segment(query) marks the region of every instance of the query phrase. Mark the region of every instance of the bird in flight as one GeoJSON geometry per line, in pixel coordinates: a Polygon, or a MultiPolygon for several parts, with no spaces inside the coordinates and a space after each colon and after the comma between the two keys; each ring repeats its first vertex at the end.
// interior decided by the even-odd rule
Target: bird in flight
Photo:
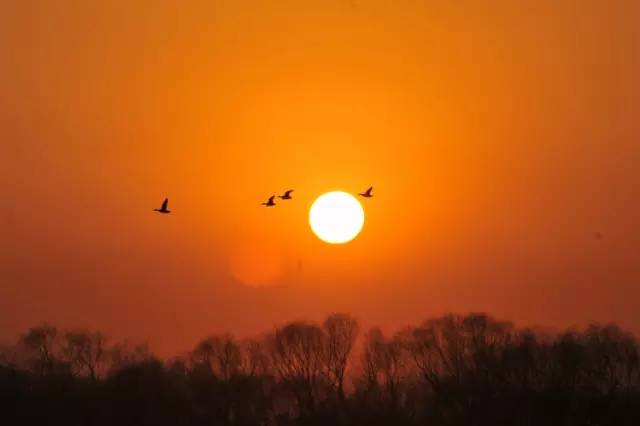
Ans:
{"type": "Polygon", "coordinates": [[[268,201],[261,204],[267,207],[271,207],[276,205],[274,201],[274,200],[276,196],[275,195],[271,195],[273,196],[269,197],[268,201]]]}
{"type": "Polygon", "coordinates": [[[284,200],[288,200],[292,199],[291,194],[295,190],[289,190],[285,192],[284,195],[280,195],[277,197],[284,200]]]}
{"type": "Polygon", "coordinates": [[[172,212],[169,210],[168,209],[168,198],[166,198],[162,204],[161,208],[159,209],[155,209],[153,210],[163,214],[168,214],[172,212]]]}
{"type": "Polygon", "coordinates": [[[357,195],[367,198],[369,198],[373,197],[372,193],[373,187],[369,187],[364,193],[360,193],[357,195]]]}

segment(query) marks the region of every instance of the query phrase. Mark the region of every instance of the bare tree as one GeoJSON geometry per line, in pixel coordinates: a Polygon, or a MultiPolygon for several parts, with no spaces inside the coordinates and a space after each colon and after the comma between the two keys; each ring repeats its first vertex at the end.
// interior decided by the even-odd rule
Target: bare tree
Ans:
{"type": "Polygon", "coordinates": [[[325,362],[326,374],[330,384],[338,395],[341,401],[345,401],[344,385],[345,375],[348,365],[349,359],[359,331],[359,326],[357,321],[351,316],[344,314],[331,314],[325,321],[323,325],[323,329],[326,335],[325,362]]]}
{"type": "Polygon", "coordinates": [[[241,360],[240,369],[242,373],[249,376],[266,375],[270,374],[271,365],[265,341],[260,339],[246,339],[240,343],[241,360]]]}
{"type": "Polygon", "coordinates": [[[147,361],[152,360],[154,357],[149,348],[148,344],[144,343],[133,344],[127,340],[118,343],[113,346],[110,351],[110,359],[111,361],[110,366],[112,370],[117,370],[132,365],[138,364],[147,361]]]}
{"type": "Polygon", "coordinates": [[[483,313],[473,313],[464,317],[462,324],[467,346],[469,347],[470,358],[467,362],[467,367],[472,369],[474,373],[476,381],[481,383],[485,387],[496,381],[504,381],[504,370],[502,364],[503,356],[505,352],[509,347],[513,337],[513,326],[510,322],[498,321],[483,313]]]}
{"type": "Polygon", "coordinates": [[[503,354],[503,373],[506,379],[512,386],[516,386],[518,390],[527,392],[536,389],[541,389],[544,384],[543,380],[548,362],[546,355],[547,351],[547,345],[540,341],[537,335],[531,329],[526,329],[515,333],[512,343],[503,354]]]}
{"type": "Polygon", "coordinates": [[[95,380],[99,378],[104,372],[107,355],[106,338],[101,332],[76,331],[65,333],[62,352],[65,360],[69,364],[72,374],[87,376],[95,380]]]}
{"type": "Polygon", "coordinates": [[[435,335],[432,328],[426,326],[422,326],[407,330],[405,338],[403,342],[415,365],[425,382],[430,385],[436,391],[440,386],[440,381],[442,369],[442,365],[436,344],[435,335]]]}
{"type": "Polygon", "coordinates": [[[55,345],[58,334],[57,328],[46,324],[40,326],[31,328],[26,334],[21,337],[21,344],[25,347],[32,357],[32,361],[33,367],[41,376],[53,374],[56,362],[55,349],[55,345]]]}
{"type": "Polygon", "coordinates": [[[370,390],[377,389],[384,393],[393,410],[398,406],[400,400],[402,384],[409,371],[408,359],[403,340],[404,333],[399,333],[390,339],[386,339],[380,329],[375,328],[366,333],[362,357],[362,365],[365,381],[370,390]]]}
{"type": "Polygon", "coordinates": [[[228,380],[240,371],[242,359],[240,349],[231,335],[227,334],[218,336],[211,336],[199,343],[193,353],[194,360],[203,364],[208,365],[213,373],[223,380],[228,380]]]}
{"type": "Polygon", "coordinates": [[[324,335],[322,329],[315,325],[303,322],[294,322],[277,329],[271,340],[271,351],[273,366],[279,377],[285,381],[293,392],[302,410],[309,414],[314,413],[317,399],[319,395],[323,376],[324,342],[324,335]]]}
{"type": "Polygon", "coordinates": [[[361,357],[361,363],[362,373],[366,387],[370,390],[378,387],[379,383],[380,357],[380,348],[384,343],[384,336],[382,332],[379,328],[375,328],[368,330],[365,334],[363,347],[361,357]]]}
{"type": "Polygon", "coordinates": [[[640,357],[637,344],[633,336],[624,332],[617,325],[591,325],[585,330],[584,335],[588,361],[587,368],[587,379],[591,386],[598,387],[606,394],[610,394],[619,389],[629,389],[637,382],[640,372],[640,357]]]}

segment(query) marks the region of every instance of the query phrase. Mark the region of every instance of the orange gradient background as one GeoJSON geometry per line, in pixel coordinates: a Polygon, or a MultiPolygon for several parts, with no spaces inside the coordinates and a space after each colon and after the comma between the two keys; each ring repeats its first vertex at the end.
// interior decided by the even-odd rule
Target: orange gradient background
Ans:
{"type": "Polygon", "coordinates": [[[484,311],[525,324],[563,325],[612,320],[640,332],[640,168],[639,2],[625,1],[419,1],[415,0],[203,1],[24,1],[2,3],[0,22],[0,339],[12,339],[26,328],[45,320],[63,327],[92,326],[117,337],[147,339],[162,354],[189,349],[201,336],[221,330],[247,335],[295,318],[317,319],[332,311],[349,311],[365,322],[393,329],[447,311],[484,311]],[[355,193],[374,185],[375,197],[365,202],[366,228],[352,243],[334,247],[317,240],[306,223],[310,204],[320,193],[337,189],[355,193]],[[260,273],[251,268],[277,268],[269,286],[242,286],[240,276],[260,273]],[[295,187],[294,200],[268,210],[259,206],[270,194],[295,187]],[[151,211],[169,196],[172,215],[160,216],[151,211]]]}

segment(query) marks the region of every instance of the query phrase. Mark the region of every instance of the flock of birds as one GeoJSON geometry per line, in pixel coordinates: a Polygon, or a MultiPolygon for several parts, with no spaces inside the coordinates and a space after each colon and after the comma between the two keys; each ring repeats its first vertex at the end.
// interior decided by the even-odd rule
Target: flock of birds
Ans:
{"type": "MultiPolygon", "coordinates": [[[[275,200],[277,198],[284,200],[291,200],[293,197],[290,195],[295,191],[292,189],[285,191],[283,195],[273,195],[265,202],[260,204],[267,207],[272,207],[276,205],[275,200]]],[[[160,208],[153,211],[163,214],[168,214],[172,212],[168,208],[168,198],[165,198],[160,208]]],[[[358,195],[365,198],[369,198],[373,197],[372,190],[373,192],[373,187],[369,187],[366,191],[362,193],[358,193],[358,195]]]]}
{"type": "MultiPolygon", "coordinates": [[[[260,204],[268,207],[271,207],[276,205],[275,201],[276,195],[272,195],[266,202],[260,204]]],[[[282,195],[278,195],[277,198],[279,198],[283,200],[289,200],[293,198],[290,194],[295,191],[293,190],[288,190],[282,195]]]]}
{"type": "MultiPolygon", "coordinates": [[[[265,202],[260,204],[267,207],[273,207],[276,205],[275,200],[277,198],[284,200],[290,200],[293,198],[291,195],[294,191],[293,189],[285,191],[284,195],[273,195],[265,202]]],[[[373,197],[372,192],[374,187],[369,187],[366,191],[362,193],[358,193],[358,195],[367,198],[373,197]]]]}

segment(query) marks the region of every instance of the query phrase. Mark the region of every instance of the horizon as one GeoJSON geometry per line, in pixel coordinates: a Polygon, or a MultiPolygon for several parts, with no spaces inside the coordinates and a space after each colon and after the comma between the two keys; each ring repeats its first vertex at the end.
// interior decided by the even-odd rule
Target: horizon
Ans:
{"type": "Polygon", "coordinates": [[[115,348],[121,346],[133,351],[136,347],[143,347],[149,358],[168,363],[183,360],[187,361],[202,342],[211,339],[228,339],[236,344],[241,345],[247,342],[257,342],[267,340],[276,332],[295,325],[307,325],[315,327],[323,327],[323,323],[330,317],[347,317],[356,322],[358,331],[355,337],[352,358],[358,358],[367,334],[380,331],[382,337],[391,341],[395,339],[404,339],[407,332],[412,332],[428,326],[430,322],[453,318],[461,320],[465,318],[486,318],[490,323],[501,324],[516,336],[531,333],[542,342],[551,342],[560,340],[563,336],[574,333],[585,334],[590,328],[605,329],[612,327],[637,340],[638,336],[634,333],[619,326],[616,322],[591,322],[580,325],[576,324],[554,327],[531,324],[517,324],[506,318],[495,317],[485,312],[448,312],[427,316],[422,320],[415,323],[408,323],[394,329],[366,322],[345,312],[333,312],[319,319],[295,318],[268,326],[261,330],[247,335],[239,335],[223,330],[204,334],[194,341],[192,345],[172,353],[160,353],[149,340],[132,340],[124,336],[112,336],[100,330],[88,328],[83,326],[61,327],[47,321],[30,326],[18,333],[12,340],[0,341],[0,360],[25,368],[29,348],[25,347],[25,338],[35,330],[50,328],[56,330],[55,337],[51,342],[54,350],[59,351],[64,347],[67,336],[82,334],[89,336],[100,335],[106,348],[115,348]]]}

